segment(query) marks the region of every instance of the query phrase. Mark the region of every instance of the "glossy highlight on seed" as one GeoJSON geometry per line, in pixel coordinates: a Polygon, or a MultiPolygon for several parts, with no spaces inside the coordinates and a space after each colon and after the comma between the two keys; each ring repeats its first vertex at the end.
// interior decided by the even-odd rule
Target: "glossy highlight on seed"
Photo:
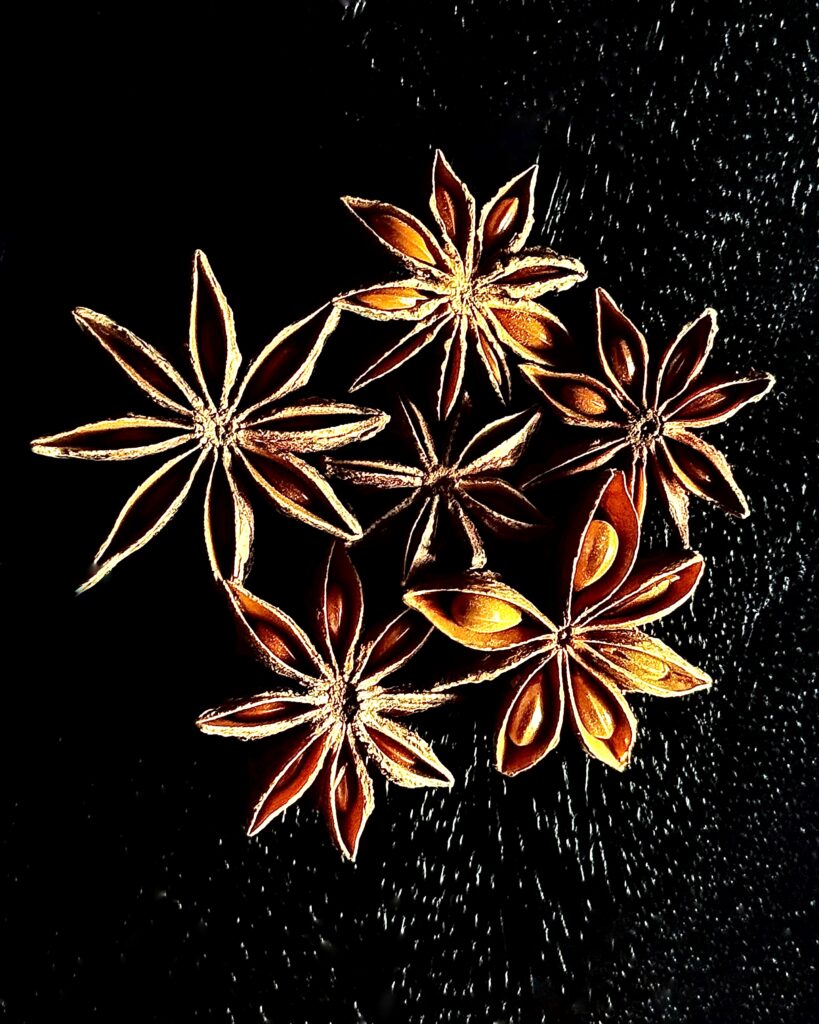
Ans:
{"type": "Polygon", "coordinates": [[[451,609],[451,615],[456,624],[474,632],[488,634],[500,632],[518,625],[523,617],[520,610],[507,602],[493,597],[465,592],[457,595],[453,601],[451,609]]]}
{"type": "Polygon", "coordinates": [[[576,591],[586,588],[601,579],[609,570],[616,559],[619,547],[619,541],[616,531],[612,525],[604,520],[593,519],[586,532],[577,562],[573,586],[576,591]]]}
{"type": "Polygon", "coordinates": [[[380,214],[373,218],[372,225],[382,237],[407,255],[430,265],[434,265],[435,259],[421,234],[398,218],[390,214],[380,214]]]}
{"type": "Polygon", "coordinates": [[[513,225],[518,214],[521,202],[515,197],[508,197],[498,202],[487,218],[485,228],[485,236],[487,240],[494,240],[506,234],[513,225]]]}
{"type": "Polygon", "coordinates": [[[362,304],[386,311],[392,310],[411,309],[425,298],[421,293],[411,288],[397,287],[380,289],[370,293],[361,293],[358,298],[362,304]]]}
{"type": "Polygon", "coordinates": [[[507,735],[511,742],[520,747],[528,746],[536,739],[545,718],[544,698],[540,674],[530,681],[519,696],[517,701],[510,714],[507,727],[507,735]]]}
{"type": "Polygon", "coordinates": [[[597,391],[590,387],[573,383],[566,383],[561,390],[561,399],[566,406],[586,415],[595,417],[606,413],[608,407],[604,398],[597,391]]]}
{"type": "Polygon", "coordinates": [[[579,717],[584,728],[595,738],[605,740],[611,738],[615,730],[615,720],[604,698],[582,677],[578,674],[573,681],[576,704],[579,717]]]}

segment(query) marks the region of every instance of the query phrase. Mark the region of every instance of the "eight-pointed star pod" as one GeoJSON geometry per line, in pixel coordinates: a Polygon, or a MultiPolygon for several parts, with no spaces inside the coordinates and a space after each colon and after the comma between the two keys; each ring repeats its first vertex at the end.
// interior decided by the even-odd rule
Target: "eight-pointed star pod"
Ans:
{"type": "Polygon", "coordinates": [[[329,474],[359,486],[385,490],[404,490],[409,492],[406,497],[367,528],[368,534],[413,505],[419,506],[407,538],[403,568],[403,581],[432,564],[435,558],[435,546],[442,546],[442,521],[446,516],[455,533],[446,535],[448,539],[465,539],[473,569],[486,564],[485,548],[475,521],[501,536],[530,533],[543,524],[543,516],[531,502],[498,473],[517,464],[541,418],[538,411],[526,410],[490,422],[454,451],[459,415],[455,417],[446,442],[440,450],[424,417],[411,401],[401,403],[409,435],[418,459],[417,466],[382,460],[326,460],[329,474]]]}
{"type": "Polygon", "coordinates": [[[283,611],[257,598],[237,583],[226,583],[235,613],[253,647],[273,671],[301,685],[301,691],[271,691],[229,703],[202,715],[197,723],[204,732],[248,740],[270,740],[264,769],[265,783],[254,804],[248,834],[256,834],[303,795],[319,777],[323,809],[333,839],[346,857],[354,860],[364,826],[374,807],[374,789],[365,761],[372,761],[390,781],[407,788],[452,786],[454,779],[423,739],[396,719],[439,706],[453,699],[448,693],[383,688],[381,680],[408,663],[433,632],[421,616],[407,609],[362,639],[364,599],[360,579],[342,545],[335,543],[324,566],[316,602],[316,624],[309,634],[283,611]]]}
{"type": "Polygon", "coordinates": [[[636,734],[636,720],[623,694],[632,690],[660,696],[677,696],[709,686],[712,680],[660,641],[636,628],[660,618],[690,599],[705,566],[699,554],[637,558],[641,527],[622,472],[606,473],[577,517],[577,533],[565,542],[558,625],[526,597],[491,574],[469,574],[405,593],[405,603],[421,612],[441,631],[462,645],[483,652],[471,671],[446,686],[485,681],[510,672],[499,716],[496,743],[496,765],[501,772],[511,776],[533,767],[557,745],[566,716],[589,754],[620,771],[628,765],[636,734]]]}
{"type": "Polygon", "coordinates": [[[324,308],[279,332],[260,353],[237,385],[241,359],[231,310],[203,252],[195,256],[188,346],[197,386],[193,387],[155,348],[107,317],[83,308],[75,311],[77,322],[97,339],[150,398],[168,412],[163,418],[139,415],[106,420],[32,441],[34,451],[47,456],[119,461],[173,452],[129,497],[107,539],[96,554],[93,574],[79,589],[88,590],[121,561],[150,541],[173,517],[186,498],[201,467],[209,465],[204,524],[205,541],[215,575],[242,579],[251,553],[254,518],[248,495],[254,484],[283,512],[323,531],[351,540],[361,535],[360,525],[319,471],[303,456],[335,449],[371,436],[385,426],[390,417],[381,411],[323,399],[290,399],[291,394],[309,381],[314,365],[337,321],[338,310],[324,308]]]}
{"type": "Polygon", "coordinates": [[[373,319],[412,321],[416,326],[353,383],[352,391],[393,371],[437,339],[445,348],[438,390],[438,411],[441,418],[449,416],[462,389],[468,346],[476,351],[497,394],[508,400],[511,382],[504,349],[524,359],[551,365],[560,364],[571,341],[564,325],[534,299],[546,293],[564,290],[585,279],[586,271],[581,262],[548,249],[522,249],[534,225],[534,191],[537,169],[534,165],[504,185],[484,207],[476,221],[476,201],[439,150],[434,157],[430,207],[440,233],[439,238],[412,214],[388,203],[345,197],[344,202],[386,248],[403,260],[414,274],[411,278],[345,293],[335,300],[343,308],[373,319]]]}
{"type": "Polygon", "coordinates": [[[694,321],[684,326],[662,355],[656,369],[650,365],[646,339],[603,289],[596,289],[598,357],[608,383],[583,374],[556,373],[532,364],[520,368],[566,424],[598,430],[598,436],[555,452],[545,465],[529,473],[524,489],[539,482],[597,468],[624,454],[629,459],[629,488],[641,518],[646,504],[647,470],[651,472],[660,496],[685,545],[689,543],[689,494],[702,497],[741,519],[749,515],[748,505],[723,454],[693,432],[726,421],[746,405],[763,397],[775,383],[772,375],[761,371],[741,378],[726,376],[701,378],[717,330],[715,310],[708,308],[694,321]]]}

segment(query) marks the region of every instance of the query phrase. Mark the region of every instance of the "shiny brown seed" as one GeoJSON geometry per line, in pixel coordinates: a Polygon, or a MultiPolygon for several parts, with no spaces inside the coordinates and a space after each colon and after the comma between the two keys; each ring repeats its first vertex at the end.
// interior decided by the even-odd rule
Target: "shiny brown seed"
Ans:
{"type": "Polygon", "coordinates": [[[541,680],[539,676],[529,682],[520,695],[510,714],[507,726],[507,734],[510,741],[519,747],[528,746],[534,741],[538,734],[544,719],[544,698],[541,680]]]}
{"type": "Polygon", "coordinates": [[[609,739],[615,732],[615,720],[604,698],[590,686],[587,680],[577,675],[574,680],[574,690],[577,709],[580,720],[584,728],[593,736],[602,740],[609,739]]]}
{"type": "Polygon", "coordinates": [[[589,525],[582,544],[576,567],[573,586],[576,591],[588,587],[603,577],[613,565],[619,549],[619,540],[613,525],[603,520],[593,519],[589,525]]]}
{"type": "Polygon", "coordinates": [[[630,384],[634,379],[637,367],[631,345],[625,338],[615,337],[607,342],[609,360],[616,377],[622,384],[630,384]]]}
{"type": "Polygon", "coordinates": [[[523,617],[519,609],[502,600],[488,596],[469,593],[461,593],[456,596],[452,603],[451,614],[456,624],[474,632],[487,634],[500,632],[518,625],[523,617]]]}
{"type": "Polygon", "coordinates": [[[297,660],[295,653],[287,644],[280,634],[263,623],[259,623],[255,628],[260,640],[276,658],[287,664],[294,664],[297,660]]]}
{"type": "Polygon", "coordinates": [[[382,289],[368,293],[360,294],[357,298],[361,303],[370,307],[387,311],[412,308],[425,298],[417,289],[397,287],[382,289]]]}
{"type": "Polygon", "coordinates": [[[491,346],[485,337],[483,331],[479,329],[478,335],[480,346],[490,373],[497,384],[501,384],[502,376],[500,366],[496,355],[491,346]]]}
{"type": "Polygon", "coordinates": [[[703,457],[685,452],[678,457],[678,462],[681,469],[695,487],[702,488],[714,483],[715,475],[712,467],[703,457]]]}
{"type": "Polygon", "coordinates": [[[309,505],[311,497],[306,490],[298,485],[293,476],[286,478],[282,476],[276,479],[276,487],[286,498],[298,505],[309,505]]]}
{"type": "Polygon", "coordinates": [[[579,413],[589,416],[601,416],[607,412],[608,406],[604,397],[595,390],[584,385],[573,383],[566,383],[560,390],[560,397],[563,404],[579,413]]]}
{"type": "Polygon", "coordinates": [[[692,401],[688,408],[683,408],[679,415],[683,417],[690,412],[695,410],[697,414],[708,411],[723,404],[725,400],[725,393],[722,389],[717,389],[699,396],[692,401]]]}
{"type": "Polygon", "coordinates": [[[628,611],[631,613],[638,609],[643,607],[662,595],[668,590],[672,583],[678,580],[679,576],[675,575],[661,580],[634,597],[628,600],[628,611]]]}
{"type": "Polygon", "coordinates": [[[350,807],[352,800],[351,788],[348,782],[348,775],[349,769],[345,766],[341,770],[337,778],[335,790],[335,802],[338,809],[341,813],[345,813],[350,807]]]}
{"type": "Polygon", "coordinates": [[[415,229],[398,218],[390,214],[378,214],[372,218],[372,225],[379,235],[400,252],[410,257],[432,265],[436,262],[434,257],[422,235],[415,229]]]}
{"type": "Polygon", "coordinates": [[[336,583],[332,583],[327,587],[326,605],[326,609],[328,629],[330,637],[333,642],[337,641],[341,630],[341,625],[344,597],[342,589],[336,583]]]}
{"type": "Polygon", "coordinates": [[[377,747],[383,751],[389,758],[402,767],[413,771],[420,769],[419,760],[415,753],[391,737],[378,730],[369,729],[370,735],[377,747]]]}
{"type": "Polygon", "coordinates": [[[445,227],[447,233],[451,238],[455,238],[456,226],[456,212],[454,204],[450,195],[445,189],[438,187],[435,194],[437,208],[445,227]]]}
{"type": "Polygon", "coordinates": [[[495,308],[493,312],[503,327],[513,339],[530,350],[533,354],[545,356],[551,352],[554,346],[554,339],[551,332],[543,320],[531,314],[516,310],[495,308]]]}
{"type": "Polygon", "coordinates": [[[605,650],[609,660],[622,667],[641,678],[655,681],[659,681],[669,676],[669,667],[661,658],[629,648],[611,647],[605,650]]]}
{"type": "Polygon", "coordinates": [[[509,231],[513,225],[517,216],[520,205],[519,200],[515,197],[509,197],[498,202],[490,213],[486,220],[484,236],[486,241],[491,243],[509,231]]]}
{"type": "Polygon", "coordinates": [[[263,720],[271,721],[281,717],[288,711],[288,706],[282,702],[269,702],[242,709],[227,717],[224,721],[230,721],[246,723],[263,720]]]}

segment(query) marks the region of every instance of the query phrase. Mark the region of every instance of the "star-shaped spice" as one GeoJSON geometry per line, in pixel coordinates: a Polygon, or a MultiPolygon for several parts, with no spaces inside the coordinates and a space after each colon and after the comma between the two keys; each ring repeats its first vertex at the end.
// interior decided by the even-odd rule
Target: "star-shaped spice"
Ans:
{"type": "Polygon", "coordinates": [[[388,203],[347,197],[343,201],[388,250],[401,258],[413,273],[408,279],[346,293],[335,300],[343,308],[377,320],[409,320],[416,326],[390,350],[375,362],[353,383],[352,391],[393,371],[434,341],[443,344],[444,356],[438,389],[438,416],[449,416],[462,389],[467,349],[470,345],[481,359],[493,388],[503,400],[509,396],[510,381],[504,348],[525,359],[549,365],[558,365],[571,338],[559,320],[533,300],[545,293],[563,290],[584,279],[587,272],[578,260],[557,255],[551,249],[522,249],[534,224],[533,208],[536,165],[528,169],[503,186],[483,208],[477,221],[475,199],[438,150],[434,158],[430,207],[439,232],[438,237],[410,213],[388,203]]]}
{"type": "Polygon", "coordinates": [[[712,680],[657,639],[636,628],[668,614],[690,598],[703,572],[703,557],[690,553],[678,558],[650,557],[637,560],[641,527],[622,472],[606,474],[578,518],[578,529],[565,546],[559,626],[523,595],[489,574],[466,575],[432,588],[412,590],[405,594],[406,604],[421,611],[440,631],[463,645],[484,653],[471,674],[449,685],[486,680],[510,672],[498,720],[495,763],[502,773],[513,776],[534,766],[557,745],[564,717],[568,718],[588,753],[620,771],[629,763],[636,732],[636,721],[623,692],[638,691],[659,696],[677,696],[708,686],[712,680]]]}
{"type": "Polygon", "coordinates": [[[328,460],[328,470],[332,475],[356,484],[380,490],[407,490],[409,495],[368,527],[368,533],[411,506],[419,506],[407,540],[404,561],[404,580],[434,562],[436,545],[440,546],[441,518],[447,515],[456,532],[463,537],[471,554],[471,567],[483,567],[487,561],[484,546],[475,522],[506,536],[537,527],[544,520],[537,508],[513,486],[497,474],[517,463],[539,421],[538,412],[524,411],[495,420],[483,428],[454,454],[453,450],[459,416],[454,421],[440,455],[427,421],[413,403],[402,401],[401,405],[409,434],[418,458],[418,466],[375,460],[328,460]]]}
{"type": "Polygon", "coordinates": [[[432,630],[423,619],[407,609],[362,640],[363,596],[360,579],[341,544],[332,547],[320,583],[316,604],[316,629],[309,634],[283,611],[255,597],[237,583],[226,584],[238,619],[254,647],[273,671],[301,685],[301,691],[272,691],[230,703],[202,715],[197,723],[204,732],[248,740],[270,739],[265,768],[266,782],[253,807],[248,833],[253,836],[304,794],[319,777],[323,809],[332,836],[344,856],[355,859],[361,834],[374,805],[373,784],[364,761],[372,761],[390,781],[404,787],[451,786],[454,779],[422,738],[396,719],[441,705],[453,698],[444,693],[386,689],[381,680],[406,664],[427,640],[432,630]]]}
{"type": "Polygon", "coordinates": [[[208,467],[204,530],[209,559],[216,575],[242,579],[251,552],[254,518],[248,494],[255,484],[281,511],[323,531],[352,540],[362,535],[359,523],[338,498],[326,478],[303,456],[334,449],[371,436],[384,427],[390,418],[382,411],[321,399],[290,399],[291,393],[307,383],[327,339],[337,324],[338,311],[325,308],[281,331],[259,354],[237,385],[241,359],[231,310],[203,252],[194,256],[193,285],[188,346],[197,386],[192,386],[156,349],[107,317],[83,308],[75,311],[76,321],[97,339],[147,395],[167,412],[164,417],[130,416],[93,423],[32,442],[34,452],[48,456],[120,461],[156,454],[173,454],[135,490],[124,506],[112,530],[95,557],[95,570],[79,590],[88,590],[121,561],[150,541],[176,515],[202,466],[208,467]]]}
{"type": "Polygon", "coordinates": [[[689,542],[689,496],[693,494],[714,503],[736,517],[747,517],[750,510],[724,456],[694,431],[725,421],[749,403],[759,400],[775,383],[771,374],[759,372],[742,378],[701,376],[716,333],[716,311],[708,307],[696,320],[686,325],[667,347],[656,368],[650,365],[646,339],[603,289],[596,290],[598,357],[608,383],[583,374],[554,373],[532,364],[521,368],[565,423],[598,431],[590,440],[556,451],[545,466],[531,473],[523,487],[602,466],[618,456],[628,459],[629,488],[641,517],[645,506],[647,470],[651,473],[661,497],[685,545],[689,542]]]}

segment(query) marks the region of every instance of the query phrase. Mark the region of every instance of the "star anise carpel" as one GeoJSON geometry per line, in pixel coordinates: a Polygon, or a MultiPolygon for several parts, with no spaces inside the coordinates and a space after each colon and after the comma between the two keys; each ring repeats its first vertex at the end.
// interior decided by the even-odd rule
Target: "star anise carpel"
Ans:
{"type": "Polygon", "coordinates": [[[445,348],[436,401],[440,418],[446,418],[452,411],[462,389],[468,349],[476,352],[496,393],[506,401],[511,385],[506,353],[541,364],[559,365],[572,341],[564,325],[534,299],[549,292],[559,292],[586,278],[586,271],[578,260],[558,255],[550,249],[523,249],[534,223],[534,191],[537,169],[534,165],[505,184],[476,216],[475,199],[438,150],[433,161],[431,207],[437,230],[433,232],[412,214],[389,203],[346,197],[344,203],[390,252],[401,259],[412,273],[409,278],[345,293],[335,300],[340,307],[379,321],[410,321],[414,326],[395,346],[369,366],[352,385],[352,391],[393,371],[435,341],[445,348]]]}
{"type": "Polygon", "coordinates": [[[692,494],[715,504],[733,516],[748,517],[750,509],[723,454],[699,436],[698,430],[726,421],[745,406],[762,398],[776,382],[770,373],[759,372],[743,377],[702,375],[717,331],[716,311],[708,307],[697,319],[685,325],[665,350],[655,367],[651,364],[646,339],[604,290],[596,289],[597,356],[606,379],[602,381],[588,375],[554,372],[532,364],[520,367],[560,419],[568,425],[596,431],[594,437],[555,451],[544,465],[530,472],[523,485],[525,489],[541,481],[551,480],[604,465],[615,459],[627,469],[630,491],[641,517],[645,508],[648,476],[652,477],[661,498],[685,545],[689,543],[689,499],[692,494]]]}
{"type": "Polygon", "coordinates": [[[559,614],[550,618],[535,603],[491,574],[467,574],[405,593],[405,602],[453,640],[482,654],[472,672],[448,685],[485,681],[509,673],[499,714],[495,750],[497,768],[511,776],[533,767],[557,745],[564,719],[568,720],[589,754],[620,771],[629,764],[638,725],[624,694],[634,690],[658,696],[677,696],[709,686],[712,680],[657,639],[637,628],[670,613],[690,598],[705,567],[700,554],[638,558],[641,525],[622,472],[605,474],[578,515],[573,533],[564,546],[559,614]]]}
{"type": "Polygon", "coordinates": [[[163,416],[131,415],[89,424],[33,441],[33,451],[47,456],[116,461],[173,453],[132,493],[96,556],[93,574],[79,589],[88,590],[120,562],[154,538],[179,510],[203,466],[208,476],[205,499],[204,533],[210,562],[216,576],[242,579],[251,553],[254,523],[250,494],[259,490],[282,512],[316,528],[349,540],[360,536],[361,527],[321,473],[304,457],[368,438],[386,425],[389,417],[381,411],[325,399],[293,398],[292,393],[306,384],[340,314],[330,305],[277,333],[239,379],[241,361],[232,312],[203,252],[195,253],[188,347],[196,384],[192,385],[154,347],[102,314],[80,308],[73,313],[79,325],[96,338],[147,396],[165,411],[163,416]]]}
{"type": "Polygon", "coordinates": [[[486,551],[477,524],[504,537],[535,531],[543,522],[543,516],[531,502],[499,474],[517,464],[538,424],[540,413],[529,409],[494,420],[456,447],[461,417],[470,408],[466,401],[451,422],[444,445],[437,444],[429,424],[415,404],[402,400],[401,405],[407,434],[415,450],[417,465],[381,460],[327,459],[329,475],[369,489],[405,491],[407,496],[368,527],[367,535],[404,511],[414,507],[415,516],[407,538],[403,566],[403,581],[432,564],[442,544],[442,529],[445,517],[451,529],[449,536],[461,540],[468,551],[472,568],[486,565],[486,551]]]}
{"type": "Polygon", "coordinates": [[[342,545],[335,543],[325,563],[315,600],[316,618],[310,629],[302,629],[286,612],[256,597],[236,581],[225,584],[237,619],[248,641],[273,672],[292,681],[299,689],[271,691],[233,701],[200,716],[197,724],[203,732],[242,739],[267,741],[266,781],[253,806],[248,833],[254,836],[315,784],[320,786],[323,811],[333,839],[344,856],[354,860],[364,826],[374,807],[374,787],[366,763],[371,762],[392,782],[407,788],[452,786],[453,778],[424,740],[398,719],[448,703],[452,694],[382,686],[384,678],[406,665],[425,643],[433,630],[422,617],[407,609],[367,634],[362,636],[364,600],[360,578],[342,545]]]}

